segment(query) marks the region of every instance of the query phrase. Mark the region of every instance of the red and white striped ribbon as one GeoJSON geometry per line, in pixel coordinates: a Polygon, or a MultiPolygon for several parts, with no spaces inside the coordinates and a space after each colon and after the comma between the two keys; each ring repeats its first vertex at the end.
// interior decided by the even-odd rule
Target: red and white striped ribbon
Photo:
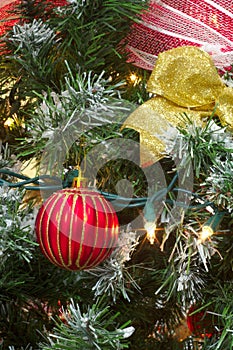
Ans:
{"type": "Polygon", "coordinates": [[[152,0],[148,10],[141,15],[139,23],[135,23],[127,39],[127,50],[129,54],[129,61],[133,63],[137,66],[152,71],[157,57],[160,52],[176,47],[185,45],[198,46],[213,56],[216,67],[221,68],[230,66],[233,62],[233,0],[175,0],[152,0]]]}

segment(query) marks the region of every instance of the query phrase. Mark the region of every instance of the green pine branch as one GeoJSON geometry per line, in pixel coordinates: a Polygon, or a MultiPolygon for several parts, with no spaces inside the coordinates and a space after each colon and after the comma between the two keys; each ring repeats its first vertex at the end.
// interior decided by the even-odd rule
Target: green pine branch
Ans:
{"type": "Polygon", "coordinates": [[[132,332],[134,331],[133,327],[127,327],[130,322],[128,322],[121,326],[117,325],[116,320],[118,313],[113,315],[108,306],[101,305],[100,301],[89,307],[85,312],[81,311],[80,306],[71,300],[71,302],[65,314],[65,322],[57,322],[56,326],[53,331],[53,332],[48,335],[49,345],[44,344],[40,348],[44,350],[55,349],[70,349],[68,350],[87,349],[107,350],[114,349],[123,349],[128,348],[127,341],[126,339],[131,336],[132,332]]]}

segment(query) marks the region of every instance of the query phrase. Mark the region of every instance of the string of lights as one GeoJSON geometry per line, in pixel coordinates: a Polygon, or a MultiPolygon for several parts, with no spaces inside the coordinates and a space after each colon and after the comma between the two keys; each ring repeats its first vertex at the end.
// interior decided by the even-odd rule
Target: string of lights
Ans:
{"type": "MultiPolygon", "coordinates": [[[[47,175],[42,175],[31,178],[22,174],[17,173],[12,171],[8,169],[0,169],[0,173],[11,177],[19,179],[24,181],[12,182],[8,181],[4,179],[0,179],[0,186],[4,186],[12,188],[18,188],[22,187],[27,190],[31,190],[38,191],[42,190],[45,191],[49,191],[53,190],[55,191],[63,189],[61,188],[69,187],[66,180],[62,181],[59,177],[47,175]],[[48,184],[44,182],[46,180],[52,184],[48,184]]],[[[126,203],[128,207],[141,207],[145,205],[152,205],[156,201],[161,200],[168,192],[172,191],[176,192],[179,191],[183,191],[190,195],[195,197],[198,195],[196,194],[181,188],[173,187],[178,175],[176,174],[170,183],[167,188],[163,188],[156,192],[153,196],[149,197],[135,197],[130,198],[121,196],[103,191],[99,191],[107,200],[111,201],[115,201],[114,205],[121,207],[125,207],[126,203]]],[[[194,206],[188,206],[190,208],[197,209],[213,205],[213,202],[207,201],[194,206]]],[[[186,203],[176,201],[176,205],[186,208],[188,208],[186,203]]],[[[166,199],[166,203],[172,204],[175,202],[170,199],[166,199]]],[[[74,171],[74,177],[78,176],[77,175],[77,171],[74,171]]]]}
{"type": "MultiPolygon", "coordinates": [[[[194,198],[200,197],[196,193],[180,188],[174,186],[178,176],[177,172],[167,187],[159,190],[160,191],[155,192],[153,196],[149,197],[130,198],[121,196],[103,191],[98,191],[110,202],[114,201],[114,206],[121,208],[143,208],[143,214],[145,223],[144,226],[149,236],[154,237],[154,233],[156,228],[156,223],[157,219],[155,211],[154,203],[161,200],[170,192],[176,192],[181,191],[194,198]]],[[[59,177],[47,175],[43,175],[30,178],[29,177],[12,171],[8,169],[0,169],[0,174],[2,174],[19,179],[24,181],[12,182],[0,179],[0,186],[4,186],[12,188],[18,188],[22,187],[27,190],[41,191],[39,190],[48,191],[57,191],[62,189],[68,187],[71,182],[66,179],[62,181],[59,177]],[[52,185],[43,181],[49,181],[52,185]]],[[[211,201],[205,201],[201,200],[197,205],[187,205],[186,203],[169,199],[165,199],[163,204],[175,205],[184,209],[199,210],[203,208],[211,207],[213,214],[202,226],[201,239],[206,239],[213,235],[225,214],[223,211],[219,212],[211,201]]],[[[73,179],[80,175],[76,169],[72,172],[73,179]]]]}

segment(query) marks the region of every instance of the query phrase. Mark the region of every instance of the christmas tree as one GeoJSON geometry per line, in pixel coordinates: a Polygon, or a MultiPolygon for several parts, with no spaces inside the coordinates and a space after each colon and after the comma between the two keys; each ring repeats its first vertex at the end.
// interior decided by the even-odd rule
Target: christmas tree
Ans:
{"type": "Polygon", "coordinates": [[[1,19],[0,92],[0,131],[1,147],[0,170],[0,349],[22,349],[133,349],[233,350],[233,216],[232,158],[233,142],[233,100],[231,67],[225,72],[218,72],[210,55],[196,47],[184,46],[162,52],[157,59],[153,72],[135,66],[128,56],[134,23],[140,27],[142,13],[149,14],[147,1],[123,0],[63,0],[51,1],[24,0],[5,3],[9,16],[1,19]]]}

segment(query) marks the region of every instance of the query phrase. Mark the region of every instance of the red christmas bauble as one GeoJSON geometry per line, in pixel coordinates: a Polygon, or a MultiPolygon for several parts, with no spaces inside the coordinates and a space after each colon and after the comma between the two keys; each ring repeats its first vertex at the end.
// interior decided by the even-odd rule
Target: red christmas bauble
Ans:
{"type": "Polygon", "coordinates": [[[119,228],[117,215],[111,204],[97,191],[86,188],[68,188],[56,192],[49,197],[42,205],[37,215],[35,225],[35,230],[40,247],[44,255],[54,264],[62,268],[69,270],[82,270],[92,268],[104,261],[112,253],[117,241],[119,228]]]}
{"type": "Polygon", "coordinates": [[[214,333],[216,333],[215,325],[216,319],[209,313],[208,313],[206,309],[201,309],[203,310],[198,311],[199,307],[195,305],[191,306],[188,312],[187,319],[187,324],[189,329],[193,334],[193,335],[201,338],[208,337],[208,338],[212,337],[214,333]]]}

